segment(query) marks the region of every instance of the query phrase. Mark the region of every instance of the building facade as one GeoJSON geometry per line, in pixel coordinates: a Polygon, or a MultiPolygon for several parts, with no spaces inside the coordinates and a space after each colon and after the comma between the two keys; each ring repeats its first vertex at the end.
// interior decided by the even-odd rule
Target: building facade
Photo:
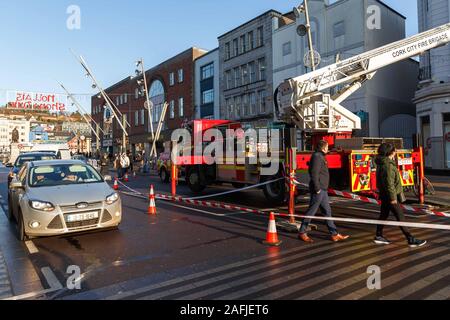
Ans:
{"type": "MultiPolygon", "coordinates": [[[[424,147],[426,167],[433,169],[443,170],[450,170],[450,46],[445,46],[440,48],[434,49],[420,57],[420,79],[419,88],[415,96],[414,101],[417,106],[417,127],[424,147]]],[[[428,30],[450,22],[450,0],[418,0],[419,26],[420,32],[428,30]]]]}
{"type": "Polygon", "coordinates": [[[91,134],[91,129],[89,125],[85,122],[79,122],[67,121],[62,123],[62,131],[66,132],[70,132],[77,133],[83,136],[90,136],[91,134]]]}
{"type": "MultiPolygon", "coordinates": [[[[325,0],[309,0],[309,6],[313,47],[321,56],[320,68],[335,63],[337,59],[343,60],[382,46],[405,38],[405,17],[378,0],[341,0],[332,2],[325,0]],[[380,29],[368,27],[367,21],[371,14],[370,7],[375,5],[380,14],[380,29]]],[[[416,131],[415,108],[412,102],[417,84],[419,68],[417,61],[410,59],[379,70],[373,79],[365,83],[363,87],[344,101],[342,105],[360,116],[362,121],[362,130],[355,134],[359,136],[390,137],[400,137],[404,139],[406,147],[412,147],[413,137],[416,131]]],[[[295,22],[275,29],[273,33],[273,63],[274,73],[273,80],[275,88],[286,79],[296,77],[310,71],[305,65],[304,61],[309,51],[307,36],[302,37],[297,34],[297,27],[305,22],[305,18],[302,14],[295,22]]],[[[333,88],[329,93],[334,94],[338,88],[333,88]]]]}
{"type": "Polygon", "coordinates": [[[273,90],[272,55],[272,33],[274,28],[293,21],[275,10],[270,10],[219,37],[220,93],[220,115],[221,119],[239,120],[246,128],[268,127],[273,121],[273,99],[272,94],[273,90]]]}
{"type": "Polygon", "coordinates": [[[217,48],[196,59],[195,64],[195,119],[220,119],[220,92],[219,71],[220,73],[219,64],[219,49],[217,48]]]}
{"type": "MultiPolygon", "coordinates": [[[[152,68],[146,71],[146,76],[150,99],[153,105],[152,114],[152,124],[155,133],[162,113],[164,103],[167,102],[168,106],[161,133],[157,146],[160,151],[163,147],[162,142],[170,140],[172,131],[181,127],[184,122],[194,119],[194,72],[195,60],[207,51],[192,47],[152,68]]],[[[137,82],[137,78],[128,77],[105,90],[116,105],[127,121],[127,131],[128,135],[125,148],[133,152],[145,151],[149,154],[152,141],[151,136],[151,128],[148,111],[143,107],[146,101],[145,96],[137,82]]],[[[105,132],[101,142],[103,151],[116,153],[122,150],[123,131],[116,119],[111,120],[112,116],[111,111],[105,108],[105,102],[98,94],[92,97],[91,107],[93,119],[100,124],[105,132]]]]}

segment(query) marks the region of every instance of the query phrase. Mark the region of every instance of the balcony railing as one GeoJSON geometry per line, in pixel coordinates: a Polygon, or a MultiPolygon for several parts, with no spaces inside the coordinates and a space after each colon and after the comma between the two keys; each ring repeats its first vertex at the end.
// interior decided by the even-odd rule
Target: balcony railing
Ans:
{"type": "Polygon", "coordinates": [[[421,67],[419,70],[419,81],[431,80],[431,66],[424,66],[426,67],[421,67]]]}

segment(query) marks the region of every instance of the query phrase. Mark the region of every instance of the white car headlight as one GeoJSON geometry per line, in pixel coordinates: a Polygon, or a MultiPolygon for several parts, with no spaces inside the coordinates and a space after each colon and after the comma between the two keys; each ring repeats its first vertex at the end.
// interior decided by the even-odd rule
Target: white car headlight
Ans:
{"type": "Polygon", "coordinates": [[[110,205],[114,203],[119,199],[119,195],[116,193],[114,193],[112,194],[106,198],[106,202],[109,206],[110,205]]]}
{"type": "Polygon", "coordinates": [[[50,212],[54,210],[55,208],[52,203],[36,200],[31,200],[30,199],[29,204],[32,208],[37,210],[50,212]]]}

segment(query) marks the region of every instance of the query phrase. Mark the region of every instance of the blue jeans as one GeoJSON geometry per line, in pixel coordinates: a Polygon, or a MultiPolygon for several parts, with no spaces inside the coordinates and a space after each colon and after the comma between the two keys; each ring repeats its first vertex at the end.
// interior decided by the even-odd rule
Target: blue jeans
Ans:
{"type": "MultiPolygon", "coordinates": [[[[329,198],[327,190],[322,190],[319,195],[315,192],[311,193],[310,206],[308,210],[305,214],[305,216],[315,216],[319,208],[321,209],[325,217],[330,218],[332,217],[332,212],[329,198]]],[[[333,221],[327,219],[326,223],[330,233],[333,235],[337,235],[338,233],[336,226],[333,221]]],[[[308,227],[311,222],[311,219],[303,219],[302,225],[300,229],[300,233],[306,233],[308,227]]]]}

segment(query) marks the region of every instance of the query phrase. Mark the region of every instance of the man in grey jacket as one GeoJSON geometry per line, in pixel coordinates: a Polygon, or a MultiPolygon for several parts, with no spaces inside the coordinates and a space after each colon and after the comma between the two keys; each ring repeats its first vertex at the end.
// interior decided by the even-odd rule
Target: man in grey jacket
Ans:
{"type": "MultiPolygon", "coordinates": [[[[332,218],[332,212],[328,192],[330,179],[328,165],[326,158],[326,154],[328,153],[329,146],[326,141],[319,141],[316,150],[311,159],[309,164],[310,186],[309,184],[311,197],[309,210],[305,213],[305,216],[315,216],[319,208],[321,208],[325,217],[332,218]]],[[[326,222],[333,242],[337,242],[348,239],[350,237],[339,234],[333,221],[329,220],[326,222]]],[[[311,221],[311,219],[305,219],[301,225],[299,237],[303,242],[312,243],[313,241],[307,234],[306,232],[311,221]]]]}

